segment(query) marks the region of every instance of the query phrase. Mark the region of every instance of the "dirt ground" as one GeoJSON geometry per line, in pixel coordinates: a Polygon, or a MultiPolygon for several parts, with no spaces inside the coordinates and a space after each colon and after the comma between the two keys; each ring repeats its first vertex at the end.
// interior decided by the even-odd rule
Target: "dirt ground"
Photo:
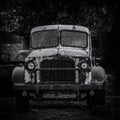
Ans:
{"type": "MultiPolygon", "coordinates": [[[[11,97],[0,97],[0,120],[119,120],[120,118],[120,96],[108,96],[106,99],[107,102],[106,103],[105,107],[98,107],[98,110],[94,113],[90,111],[89,112],[86,108],[77,102],[53,102],[55,101],[47,102],[35,102],[31,101],[30,104],[30,111],[27,113],[17,113],[15,110],[15,98],[11,97]]],[[[85,103],[81,104],[83,105],[85,103]]]]}

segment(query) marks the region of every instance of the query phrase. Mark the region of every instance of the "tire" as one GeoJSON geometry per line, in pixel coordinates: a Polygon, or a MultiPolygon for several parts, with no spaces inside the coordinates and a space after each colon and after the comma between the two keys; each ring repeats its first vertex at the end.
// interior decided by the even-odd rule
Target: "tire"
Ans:
{"type": "Polygon", "coordinates": [[[99,90],[97,91],[96,92],[95,98],[96,100],[96,104],[100,106],[104,106],[106,101],[105,102],[105,98],[106,94],[105,95],[105,90],[99,90]]]}
{"type": "Polygon", "coordinates": [[[93,110],[93,111],[96,110],[96,106],[100,105],[98,106],[104,106],[105,104],[105,91],[103,90],[97,90],[99,91],[95,91],[95,95],[94,96],[90,96],[88,93],[87,98],[87,105],[88,109],[93,110]]]}
{"type": "Polygon", "coordinates": [[[17,95],[16,98],[16,112],[23,113],[29,112],[29,96],[27,96],[17,95]]]}
{"type": "Polygon", "coordinates": [[[92,111],[95,111],[96,109],[96,104],[95,97],[93,95],[92,97],[88,95],[87,98],[87,108],[92,111]]]}

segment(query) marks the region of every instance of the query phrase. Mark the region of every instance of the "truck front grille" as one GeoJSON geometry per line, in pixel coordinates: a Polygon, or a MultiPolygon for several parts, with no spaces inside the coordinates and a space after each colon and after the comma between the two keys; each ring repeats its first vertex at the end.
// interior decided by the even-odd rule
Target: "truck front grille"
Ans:
{"type": "Polygon", "coordinates": [[[75,64],[73,60],[69,58],[64,59],[62,58],[60,59],[47,59],[42,61],[40,65],[42,69],[43,68],[47,68],[45,70],[41,70],[40,75],[41,82],[74,82],[75,80],[75,70],[67,70],[68,67],[69,68],[75,68],[75,64]],[[65,67],[66,69],[64,69],[65,67]]]}

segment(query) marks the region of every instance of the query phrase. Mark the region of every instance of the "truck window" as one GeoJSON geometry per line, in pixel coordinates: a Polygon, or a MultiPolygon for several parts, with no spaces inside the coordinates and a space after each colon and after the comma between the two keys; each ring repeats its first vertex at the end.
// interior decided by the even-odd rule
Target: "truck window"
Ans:
{"type": "Polygon", "coordinates": [[[32,47],[35,48],[48,47],[52,47],[57,46],[59,42],[58,41],[58,37],[59,35],[57,30],[53,30],[49,31],[50,30],[46,31],[39,31],[32,34],[32,47]]]}
{"type": "Polygon", "coordinates": [[[61,34],[61,44],[65,46],[66,46],[81,47],[83,47],[81,48],[87,47],[87,34],[83,32],[69,31],[62,31],[61,34]]]}

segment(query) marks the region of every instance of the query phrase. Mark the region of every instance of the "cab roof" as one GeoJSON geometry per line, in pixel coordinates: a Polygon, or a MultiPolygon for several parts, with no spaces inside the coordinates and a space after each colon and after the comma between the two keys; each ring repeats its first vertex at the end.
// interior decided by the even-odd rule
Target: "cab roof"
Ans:
{"type": "Polygon", "coordinates": [[[90,32],[88,28],[86,27],[75,25],[44,25],[46,26],[41,26],[35,27],[31,30],[31,34],[34,32],[46,30],[57,30],[55,29],[62,30],[67,30],[80,31],[85,32],[89,34],[90,32]]]}

